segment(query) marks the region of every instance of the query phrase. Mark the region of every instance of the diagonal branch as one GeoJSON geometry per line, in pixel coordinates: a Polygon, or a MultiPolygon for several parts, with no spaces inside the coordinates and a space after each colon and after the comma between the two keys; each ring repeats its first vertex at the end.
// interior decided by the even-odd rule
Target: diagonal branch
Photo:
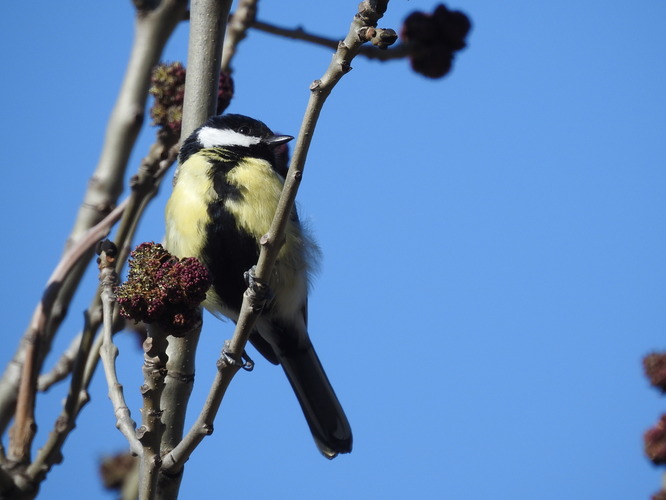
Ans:
{"type": "Polygon", "coordinates": [[[76,418],[84,404],[88,402],[89,398],[87,388],[89,381],[84,377],[87,358],[90,354],[93,343],[93,333],[89,315],[86,311],[84,322],[84,329],[81,335],[77,336],[77,349],[76,356],[72,359],[73,371],[70,381],[70,387],[62,411],[55,424],[45,444],[40,449],[35,459],[26,470],[26,475],[37,488],[37,483],[45,478],[51,467],[62,459],[62,447],[67,437],[75,426],[76,418]]]}
{"type": "Polygon", "coordinates": [[[84,234],[75,245],[69,249],[54,271],[46,285],[43,297],[35,311],[25,339],[25,361],[22,365],[21,383],[16,405],[15,422],[10,433],[9,455],[11,459],[23,464],[29,460],[30,446],[35,433],[34,406],[37,387],[37,378],[39,371],[39,357],[45,334],[46,323],[54,300],[66,277],[85,254],[89,252],[96,244],[110,232],[112,226],[121,216],[125,208],[125,203],[122,203],[103,220],[84,234]]]}
{"type": "Polygon", "coordinates": [[[389,0],[378,1],[364,0],[359,6],[359,11],[355,16],[345,40],[340,42],[332,61],[321,80],[317,80],[312,84],[310,97],[276,214],[268,233],[262,239],[262,246],[258,263],[256,267],[254,285],[245,291],[239,317],[233,337],[225,346],[225,353],[218,362],[218,371],[210,390],[203,410],[188,433],[176,448],[163,458],[163,470],[169,472],[179,470],[205,436],[212,433],[214,420],[226,390],[231,381],[242,365],[229,359],[240,360],[251,331],[261,310],[274,264],[285,237],[285,228],[293,207],[298,187],[300,183],[309,146],[320,113],[326,99],[336,84],[351,68],[350,63],[368,38],[363,34],[368,27],[374,27],[386,9],[389,0]]]}
{"type": "MultiPolygon", "coordinates": [[[[388,6],[388,0],[365,0],[359,4],[359,11],[355,16],[347,36],[339,45],[327,70],[321,79],[314,81],[310,88],[311,93],[298,137],[280,201],[269,232],[262,238],[262,247],[256,270],[256,280],[261,283],[269,283],[275,261],[284,241],[286,227],[295,202],[296,194],[302,178],[307,155],[320,113],[327,98],[335,86],[344,75],[351,70],[351,61],[359,52],[366,39],[367,28],[375,27],[388,6]]],[[[242,352],[250,332],[249,329],[241,335],[237,328],[231,343],[231,352],[238,355],[242,352]]],[[[244,299],[239,321],[239,326],[244,315],[256,318],[257,314],[252,312],[244,299]]],[[[249,288],[245,295],[250,306],[252,292],[249,288]]]]}

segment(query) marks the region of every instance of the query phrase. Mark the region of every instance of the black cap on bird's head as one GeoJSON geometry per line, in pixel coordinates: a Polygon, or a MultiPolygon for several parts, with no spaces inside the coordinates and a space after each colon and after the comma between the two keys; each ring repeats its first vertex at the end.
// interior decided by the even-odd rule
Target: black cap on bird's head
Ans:
{"type": "Polygon", "coordinates": [[[201,149],[216,148],[248,148],[256,150],[272,149],[293,140],[293,136],[283,135],[276,135],[262,122],[246,116],[237,114],[228,114],[210,117],[204,125],[194,131],[184,142],[181,148],[179,160],[181,164],[190,156],[201,149]]]}

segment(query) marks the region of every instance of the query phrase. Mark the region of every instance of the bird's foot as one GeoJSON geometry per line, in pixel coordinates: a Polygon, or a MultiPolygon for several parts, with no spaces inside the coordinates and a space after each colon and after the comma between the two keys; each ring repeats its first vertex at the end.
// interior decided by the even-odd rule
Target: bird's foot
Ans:
{"type": "Polygon", "coordinates": [[[256,274],[256,266],[252,266],[249,270],[244,273],[244,277],[246,284],[254,293],[258,301],[263,302],[272,299],[272,294],[268,285],[261,280],[257,279],[256,274]]]}
{"type": "Polygon", "coordinates": [[[254,362],[249,356],[245,350],[244,349],[242,356],[242,361],[243,363],[242,368],[248,372],[253,370],[255,364],[254,362]]]}
{"type": "Polygon", "coordinates": [[[254,367],[254,362],[249,356],[245,350],[243,352],[241,356],[241,360],[236,359],[235,355],[231,352],[230,347],[230,341],[226,339],[222,350],[221,357],[223,360],[223,364],[226,364],[239,367],[247,371],[252,371],[254,367]]]}

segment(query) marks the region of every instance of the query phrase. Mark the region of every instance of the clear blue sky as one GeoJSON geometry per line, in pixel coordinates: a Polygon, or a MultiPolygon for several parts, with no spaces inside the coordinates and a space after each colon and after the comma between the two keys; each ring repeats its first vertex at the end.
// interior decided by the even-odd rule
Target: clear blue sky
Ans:
{"type": "MultiPolygon", "coordinates": [[[[253,374],[239,373],[224,402],[214,432],[187,463],[182,498],[451,499],[645,499],[660,486],[660,473],[642,455],[642,434],[666,408],[666,400],[646,386],[640,358],[652,349],[666,349],[666,29],[666,2],[655,0],[635,2],[480,2],[469,0],[447,5],[466,11],[474,22],[468,49],[458,56],[452,76],[433,82],[411,72],[406,62],[381,63],[356,60],[322,112],[299,197],[301,212],[310,220],[326,256],[310,302],[310,333],[354,428],[354,452],[330,462],[319,456],[282,371],[260,360],[253,374]]],[[[2,367],[10,358],[61,250],[98,157],[108,116],[118,91],[132,37],[133,15],[130,1],[89,3],[78,1],[64,6],[47,2],[6,4],[0,22],[0,40],[5,48],[2,84],[3,194],[0,198],[3,329],[2,367]]],[[[282,133],[297,133],[311,82],[323,74],[331,51],[252,32],[235,61],[236,96],[229,110],[258,117],[282,133]]],[[[114,422],[101,370],[93,382],[93,398],[66,444],[64,463],[53,470],[43,489],[43,498],[114,498],[100,489],[96,474],[98,457],[127,448],[114,422]]],[[[314,3],[297,0],[261,4],[260,19],[340,38],[346,32],[359,1],[314,3]]],[[[201,405],[223,340],[231,335],[231,325],[206,317],[191,414],[201,405]]],[[[141,353],[127,335],[120,335],[122,379],[138,420],[141,353]]],[[[95,285],[96,271],[91,270],[71,309],[56,347],[66,346],[77,331],[95,285]]],[[[137,242],[162,239],[164,205],[170,189],[168,181],[141,226],[137,242]]],[[[398,29],[409,11],[433,9],[435,2],[393,0],[381,25],[398,29]]],[[[65,391],[60,386],[39,401],[42,418],[36,443],[44,442],[65,391]]],[[[182,60],[186,57],[187,25],[182,25],[167,47],[166,60],[182,60]]],[[[155,135],[146,126],[132,159],[132,173],[155,135]]]]}

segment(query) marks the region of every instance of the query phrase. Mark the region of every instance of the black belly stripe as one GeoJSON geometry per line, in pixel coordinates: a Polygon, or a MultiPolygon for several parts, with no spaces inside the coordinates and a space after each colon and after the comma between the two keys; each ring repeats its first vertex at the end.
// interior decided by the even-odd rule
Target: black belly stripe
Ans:
{"type": "Polygon", "coordinates": [[[218,199],[209,205],[208,212],[210,218],[206,230],[208,237],[202,251],[202,259],[213,277],[212,287],[225,306],[236,312],[240,311],[243,293],[247,287],[244,275],[252,266],[256,265],[259,254],[259,247],[257,239],[237,226],[235,219],[224,207],[225,200],[241,202],[243,197],[242,188],[230,185],[226,179],[227,173],[245,158],[269,159],[272,153],[268,147],[262,144],[246,148],[236,148],[232,151],[224,148],[212,148],[202,151],[212,163],[211,175],[214,189],[218,199]]]}
{"type": "MultiPolygon", "coordinates": [[[[211,218],[206,230],[208,238],[202,250],[203,261],[213,277],[213,289],[225,305],[236,312],[240,311],[243,293],[247,286],[243,274],[258,262],[259,251],[256,239],[237,227],[235,219],[223,206],[224,198],[210,205],[208,209],[211,218]]],[[[229,189],[225,197],[238,197],[242,196],[237,190],[229,189]]],[[[226,188],[232,188],[226,184],[226,188]]]]}

